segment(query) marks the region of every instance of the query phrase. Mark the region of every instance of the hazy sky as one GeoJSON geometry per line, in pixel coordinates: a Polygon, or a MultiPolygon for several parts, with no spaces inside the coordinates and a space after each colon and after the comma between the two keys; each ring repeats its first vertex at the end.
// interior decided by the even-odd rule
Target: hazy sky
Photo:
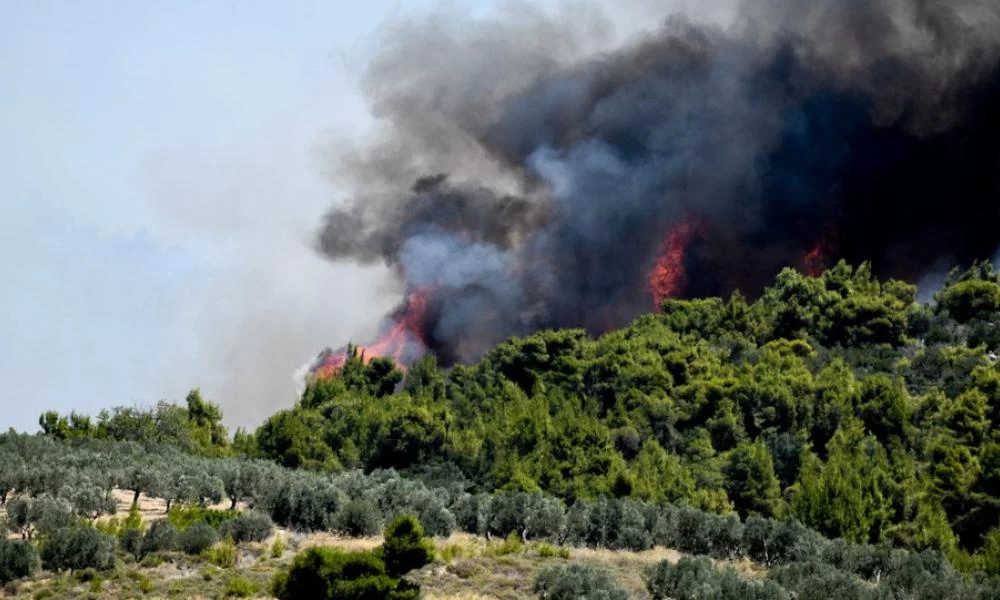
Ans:
{"type": "MultiPolygon", "coordinates": [[[[311,233],[339,190],[323,177],[324,151],[359,138],[370,121],[356,82],[385,22],[418,15],[436,2],[416,0],[256,2],[234,1],[57,2],[8,0],[0,4],[0,290],[0,426],[34,430],[41,410],[94,412],[115,405],[148,404],[162,398],[181,401],[188,388],[199,386],[224,407],[230,424],[252,424],[294,400],[293,372],[323,347],[372,335],[378,318],[398,297],[382,272],[323,262],[309,247],[311,233]]],[[[490,12],[493,2],[467,0],[449,5],[470,12],[490,12]]],[[[654,3],[636,0],[636,10],[654,3]]]]}

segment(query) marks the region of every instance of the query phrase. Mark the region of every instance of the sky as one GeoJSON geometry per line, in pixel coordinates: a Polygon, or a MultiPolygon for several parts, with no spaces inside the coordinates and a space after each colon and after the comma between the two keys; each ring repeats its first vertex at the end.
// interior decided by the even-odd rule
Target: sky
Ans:
{"type": "MultiPolygon", "coordinates": [[[[323,170],[331,151],[364,138],[374,124],[357,83],[387,24],[443,8],[431,0],[298,1],[288,3],[249,1],[52,2],[40,0],[8,0],[0,4],[0,336],[0,426],[35,431],[42,410],[93,413],[112,406],[148,406],[161,399],[180,401],[193,386],[221,405],[231,426],[251,426],[295,401],[294,372],[325,346],[371,337],[382,314],[400,298],[383,269],[330,264],[309,246],[322,214],[343,193],[323,170]]],[[[652,0],[638,0],[619,14],[619,32],[647,26],[652,0]]],[[[445,8],[485,14],[497,9],[491,0],[455,0],[445,8]]],[[[672,10],[684,10],[688,2],[672,2],[672,10]]]]}

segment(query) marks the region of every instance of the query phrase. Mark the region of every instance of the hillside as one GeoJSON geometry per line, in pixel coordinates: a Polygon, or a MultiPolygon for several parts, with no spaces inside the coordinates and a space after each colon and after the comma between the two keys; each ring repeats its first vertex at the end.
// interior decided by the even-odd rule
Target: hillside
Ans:
{"type": "MultiPolygon", "coordinates": [[[[951,273],[930,304],[916,303],[916,287],[841,263],[815,278],[787,269],[753,302],[741,297],[664,301],[661,311],[595,338],[579,330],[543,331],[499,345],[474,364],[442,368],[428,355],[402,369],[390,360],[349,353],[339,367],[312,378],[296,407],[275,414],[255,432],[226,433],[219,408],[192,392],[185,407],[164,403],[150,409],[118,408],[92,417],[45,413],[40,436],[0,435],[3,493],[12,530],[41,542],[44,566],[46,539],[69,527],[74,518],[95,519],[116,511],[111,493],[161,499],[163,510],[196,511],[198,504],[243,507],[296,536],[332,532],[349,537],[373,536],[398,515],[414,514],[437,540],[438,562],[410,574],[430,594],[526,595],[540,567],[559,562],[602,564],[638,598],[648,589],[668,589],[679,600],[685,580],[748,597],[808,597],[811,588],[842,597],[993,597],[1000,564],[1000,375],[994,352],[1000,345],[1000,276],[988,262],[951,273]],[[665,555],[663,549],[749,565],[752,578],[691,559],[650,573],[644,569],[665,555]],[[509,552],[447,550],[445,541],[456,532],[507,544],[528,546],[509,552]]],[[[286,562],[266,562],[245,572],[259,585],[286,562]]],[[[235,514],[216,509],[205,517],[218,534],[235,514]]],[[[118,532],[117,574],[130,561],[124,530],[118,532]]],[[[168,566],[193,561],[165,551],[168,566]]]]}
{"type": "Polygon", "coordinates": [[[439,370],[431,356],[416,363],[404,374],[385,361],[353,359],[334,376],[314,379],[296,408],[273,415],[254,435],[255,453],[289,467],[393,469],[423,477],[454,477],[478,490],[542,491],[568,503],[605,496],[687,504],[712,512],[794,518],[826,535],[866,543],[888,542],[910,548],[973,553],[994,539],[990,533],[1000,522],[996,501],[1000,474],[1000,376],[992,350],[1000,347],[1000,278],[988,263],[953,273],[930,306],[915,303],[915,287],[900,281],[877,281],[865,266],[854,269],[842,263],[816,278],[785,270],[755,303],[736,295],[729,299],[666,300],[662,311],[595,339],[578,330],[545,331],[499,345],[475,365],[439,370]]]}

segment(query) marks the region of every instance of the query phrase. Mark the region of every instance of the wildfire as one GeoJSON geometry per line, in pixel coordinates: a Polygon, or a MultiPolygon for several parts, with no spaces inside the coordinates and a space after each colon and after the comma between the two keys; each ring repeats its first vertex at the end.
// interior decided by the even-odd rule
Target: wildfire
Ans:
{"type": "MultiPolygon", "coordinates": [[[[422,289],[409,294],[404,304],[398,308],[389,320],[389,325],[384,334],[371,344],[354,346],[352,349],[365,364],[378,357],[392,358],[398,365],[403,366],[424,352],[426,348],[426,340],[423,327],[430,290],[422,289]]],[[[343,368],[349,358],[347,347],[336,351],[328,349],[318,356],[311,371],[313,377],[321,379],[333,377],[343,368]]]]}
{"type": "Polygon", "coordinates": [[[833,253],[834,249],[833,245],[834,235],[832,230],[828,230],[826,234],[816,242],[814,246],[807,252],[803,259],[803,270],[806,275],[812,277],[819,277],[829,265],[829,258],[833,253]]]}
{"type": "Polygon", "coordinates": [[[701,220],[695,216],[690,216],[670,227],[663,241],[653,269],[648,276],[649,287],[652,292],[655,310],[660,310],[664,300],[678,295],[683,289],[686,282],[685,261],[689,245],[695,237],[702,233],[703,227],[701,220]]]}

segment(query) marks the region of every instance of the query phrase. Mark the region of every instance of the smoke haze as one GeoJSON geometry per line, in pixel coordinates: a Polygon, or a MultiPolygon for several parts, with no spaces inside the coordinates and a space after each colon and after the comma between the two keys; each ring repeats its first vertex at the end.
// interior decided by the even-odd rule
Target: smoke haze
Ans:
{"type": "MultiPolygon", "coordinates": [[[[671,229],[697,219],[697,232],[681,254],[684,276],[679,295],[758,293],[784,265],[810,269],[843,258],[854,263],[869,259],[877,273],[916,281],[941,264],[990,257],[1000,241],[1000,155],[994,143],[1000,133],[1000,5],[990,1],[873,0],[869,2],[768,0],[739,4],[714,15],[658,14],[656,29],[628,37],[613,35],[612,18],[584,5],[549,15],[518,4],[496,17],[475,19],[441,12],[391,27],[366,72],[362,87],[380,127],[370,142],[338,157],[332,173],[355,192],[327,213],[316,241],[321,253],[335,262],[387,265],[405,290],[431,290],[423,325],[427,344],[445,363],[473,360],[498,341],[545,327],[582,327],[597,333],[651,309],[649,277],[671,229]]],[[[655,8],[634,4],[627,20],[651,14],[655,8]]]]}

